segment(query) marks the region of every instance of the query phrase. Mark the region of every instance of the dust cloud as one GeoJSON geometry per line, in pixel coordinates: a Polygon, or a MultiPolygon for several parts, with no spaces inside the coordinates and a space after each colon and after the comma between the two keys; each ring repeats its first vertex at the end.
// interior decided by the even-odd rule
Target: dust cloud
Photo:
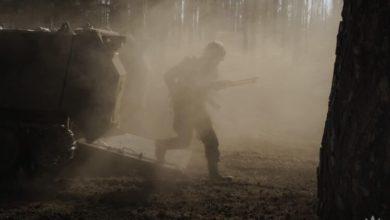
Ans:
{"type": "Polygon", "coordinates": [[[319,147],[326,114],[331,83],[337,32],[342,4],[342,0],[308,0],[304,1],[288,0],[273,1],[237,0],[200,1],[192,0],[134,0],[132,1],[101,1],[97,9],[91,8],[92,3],[76,1],[75,6],[68,4],[56,7],[52,4],[18,5],[19,11],[13,11],[11,6],[4,7],[0,16],[0,24],[6,28],[27,28],[34,29],[39,26],[54,29],[65,21],[70,22],[72,27],[80,27],[88,23],[97,28],[111,29],[129,37],[128,43],[120,51],[123,55],[124,64],[130,70],[123,101],[121,126],[123,130],[150,138],[163,138],[173,135],[172,126],[172,112],[170,106],[168,90],[163,80],[164,73],[186,57],[199,56],[208,42],[215,40],[223,42],[227,52],[225,59],[219,66],[219,79],[238,80],[253,77],[259,77],[258,83],[223,90],[216,94],[215,101],[222,107],[218,110],[210,109],[215,128],[221,140],[244,138],[250,138],[294,146],[303,146],[319,147]]]}
{"type": "Polygon", "coordinates": [[[187,5],[195,2],[185,1],[175,4],[169,1],[163,1],[144,10],[142,24],[129,31],[142,52],[143,59],[148,70],[145,76],[142,98],[138,103],[140,108],[133,116],[138,122],[128,126],[130,131],[145,136],[155,138],[164,138],[174,135],[172,128],[173,114],[170,107],[168,91],[163,79],[164,73],[186,57],[199,56],[207,43],[216,40],[223,42],[227,52],[225,59],[219,66],[219,79],[238,80],[253,77],[259,77],[257,83],[227,89],[216,93],[214,100],[222,107],[218,109],[209,108],[216,131],[222,142],[241,138],[261,140],[278,144],[293,146],[319,147],[327,110],[327,104],[331,84],[337,31],[341,6],[340,1],[306,1],[312,3],[294,5],[294,1],[285,1],[277,5],[252,2],[232,5],[223,5],[219,11],[208,11],[201,5],[187,5]]]}
{"type": "Polygon", "coordinates": [[[165,72],[187,57],[198,56],[209,42],[216,40],[223,42],[227,53],[225,59],[219,66],[219,80],[236,80],[258,77],[257,83],[228,88],[215,94],[214,100],[222,108],[209,110],[220,144],[221,153],[220,172],[234,177],[233,182],[214,183],[203,180],[207,170],[202,148],[193,143],[194,150],[185,173],[195,178],[185,178],[176,174],[168,175],[155,169],[154,163],[146,164],[93,148],[80,147],[75,160],[68,166],[58,184],[39,184],[43,188],[52,187],[48,197],[36,196],[36,200],[25,201],[6,196],[0,207],[0,217],[23,219],[29,217],[46,218],[108,218],[112,219],[129,218],[135,219],[186,218],[315,219],[316,195],[316,173],[318,149],[321,141],[331,84],[337,32],[342,0],[125,0],[93,0],[53,1],[49,4],[45,1],[13,4],[17,1],[5,1],[0,6],[0,27],[34,29],[39,26],[56,31],[63,21],[69,21],[73,28],[83,26],[87,23],[96,28],[111,29],[128,37],[127,43],[120,49],[119,55],[128,73],[122,100],[121,119],[121,131],[156,140],[174,136],[172,111],[168,90],[163,78],[165,72]]]}

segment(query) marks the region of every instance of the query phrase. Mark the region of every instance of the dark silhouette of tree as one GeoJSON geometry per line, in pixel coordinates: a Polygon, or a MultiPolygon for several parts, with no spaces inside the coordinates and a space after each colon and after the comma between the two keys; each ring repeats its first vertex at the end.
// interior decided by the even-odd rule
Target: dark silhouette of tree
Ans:
{"type": "Polygon", "coordinates": [[[390,189],[390,64],[390,3],[386,0],[366,1],[344,0],[343,19],[340,25],[333,82],[329,103],[329,110],[323,137],[318,175],[319,215],[321,219],[373,219],[390,219],[389,211],[390,189]]]}

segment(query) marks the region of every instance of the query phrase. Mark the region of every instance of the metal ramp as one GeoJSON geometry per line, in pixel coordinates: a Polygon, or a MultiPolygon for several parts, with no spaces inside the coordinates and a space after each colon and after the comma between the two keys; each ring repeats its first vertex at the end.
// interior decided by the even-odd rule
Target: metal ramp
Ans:
{"type": "Polygon", "coordinates": [[[80,150],[97,151],[104,153],[111,154],[127,159],[135,161],[142,163],[146,163],[150,165],[162,166],[170,169],[181,170],[186,168],[191,158],[191,151],[187,149],[173,150],[166,152],[165,162],[162,164],[158,164],[156,159],[155,152],[155,147],[154,140],[149,139],[138,136],[131,134],[127,133],[108,137],[101,138],[91,143],[87,143],[84,138],[79,140],[78,141],[79,148],[83,148],[80,150]]]}

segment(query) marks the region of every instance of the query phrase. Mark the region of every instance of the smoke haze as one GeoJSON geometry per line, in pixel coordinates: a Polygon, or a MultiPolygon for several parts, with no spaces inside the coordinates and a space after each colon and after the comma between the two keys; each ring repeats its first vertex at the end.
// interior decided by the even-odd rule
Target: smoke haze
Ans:
{"type": "MultiPolygon", "coordinates": [[[[163,74],[171,67],[177,64],[185,57],[198,56],[209,41],[218,40],[224,43],[227,53],[225,60],[219,66],[219,79],[236,80],[253,77],[259,77],[258,83],[226,89],[217,93],[215,99],[222,109],[217,110],[210,108],[211,113],[218,136],[222,139],[251,138],[269,141],[274,143],[316,147],[320,144],[327,107],[328,98],[331,84],[337,30],[341,3],[334,1],[326,1],[322,12],[317,12],[312,4],[303,15],[295,11],[293,1],[286,6],[281,5],[277,7],[288,7],[286,15],[271,15],[272,5],[268,5],[268,9],[264,9],[256,5],[258,12],[247,12],[244,4],[238,7],[238,17],[228,17],[229,9],[212,14],[203,14],[203,18],[196,17],[203,12],[196,12],[188,15],[177,9],[178,5],[165,2],[155,5],[147,10],[146,25],[131,31],[144,50],[144,57],[149,67],[143,110],[139,117],[143,118],[142,123],[142,131],[146,136],[162,138],[172,135],[172,119],[167,88],[163,81],[163,74]],[[174,12],[178,17],[174,18],[174,12]]],[[[256,4],[248,0],[248,4],[256,4]]]]}
{"type": "Polygon", "coordinates": [[[109,28],[131,37],[130,43],[120,51],[125,54],[125,65],[129,66],[129,82],[125,91],[122,128],[137,134],[153,138],[160,138],[172,135],[172,113],[170,108],[167,88],[163,81],[163,73],[186,57],[199,55],[207,43],[213,40],[218,40],[224,43],[227,53],[225,60],[219,66],[219,79],[237,80],[252,77],[259,77],[258,83],[227,89],[216,94],[215,101],[221,106],[220,110],[210,109],[216,130],[220,139],[241,138],[256,138],[274,142],[315,146],[320,145],[331,82],[337,29],[340,18],[341,0],[315,0],[299,1],[295,0],[269,1],[242,0],[238,1],[225,0],[211,1],[181,0],[134,0],[132,1],[102,1],[96,5],[90,1],[77,1],[73,6],[69,3],[18,5],[18,11],[14,11],[10,3],[3,3],[0,23],[7,28],[35,28],[39,26],[51,28],[59,27],[62,22],[69,21],[73,27],[83,26],[87,23],[99,28],[109,28]]]}

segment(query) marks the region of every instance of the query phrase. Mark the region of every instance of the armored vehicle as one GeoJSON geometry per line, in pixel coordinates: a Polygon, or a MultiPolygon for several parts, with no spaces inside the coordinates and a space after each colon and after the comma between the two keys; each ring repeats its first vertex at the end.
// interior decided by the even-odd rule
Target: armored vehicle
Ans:
{"type": "Polygon", "coordinates": [[[87,141],[92,141],[103,135],[108,129],[116,124],[122,86],[126,72],[118,57],[117,51],[125,41],[125,37],[113,32],[91,28],[72,30],[66,25],[57,31],[50,31],[46,29],[34,30],[0,30],[0,175],[11,175],[22,172],[29,175],[42,170],[52,170],[65,164],[72,156],[75,146],[74,135],[71,129],[76,129],[78,135],[84,136],[87,141]]]}

